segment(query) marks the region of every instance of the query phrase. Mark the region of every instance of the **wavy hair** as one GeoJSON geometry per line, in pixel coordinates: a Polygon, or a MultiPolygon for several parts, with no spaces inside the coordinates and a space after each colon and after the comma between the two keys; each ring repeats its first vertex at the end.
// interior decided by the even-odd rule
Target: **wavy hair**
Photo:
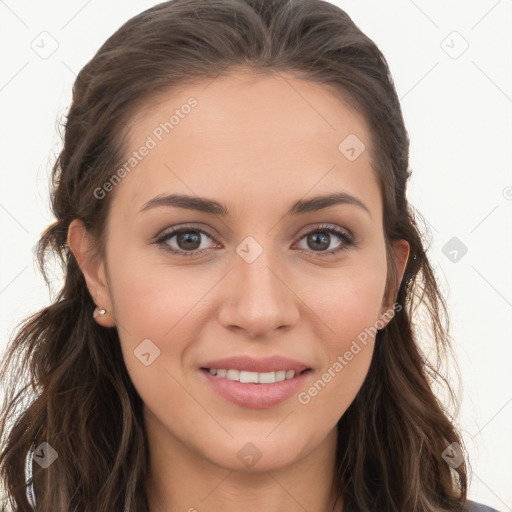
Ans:
{"type": "Polygon", "coordinates": [[[296,78],[324,85],[364,116],[370,126],[372,167],[381,187],[388,266],[387,296],[402,309],[378,334],[368,374],[355,399],[339,421],[334,488],[347,507],[362,512],[440,512],[462,510],[467,494],[466,462],[453,469],[441,456],[450,443],[464,444],[446,405],[437,397],[433,386],[443,383],[458,408],[457,400],[439,367],[452,353],[445,302],[426,253],[427,246],[418,225],[419,217],[406,200],[409,171],[409,140],[395,88],[386,60],[374,42],[363,33],[343,10],[323,0],[172,0],[154,6],[126,22],[104,44],[80,72],[74,84],[72,101],[64,125],[63,147],[52,169],[51,204],[55,219],[39,239],[37,258],[43,277],[49,286],[47,256],[53,255],[61,263],[65,282],[52,303],[18,325],[2,360],[1,374],[6,393],[1,416],[0,476],[6,499],[14,511],[30,511],[24,474],[26,456],[30,449],[45,441],[58,452],[58,460],[45,469],[34,463],[32,480],[39,512],[70,512],[148,511],[143,483],[147,468],[147,439],[142,416],[142,401],[127,373],[116,328],[101,328],[93,319],[94,304],[81,271],[66,242],[70,221],[78,217],[92,236],[95,254],[105,256],[106,221],[115,191],[96,201],[94,191],[108,180],[125,159],[127,125],[140,108],[174,87],[203,81],[243,68],[255,73],[289,73],[296,78]],[[390,251],[393,240],[406,239],[411,253],[402,281],[398,283],[390,251]],[[420,346],[427,338],[435,355],[435,363],[424,356],[420,346]]]}

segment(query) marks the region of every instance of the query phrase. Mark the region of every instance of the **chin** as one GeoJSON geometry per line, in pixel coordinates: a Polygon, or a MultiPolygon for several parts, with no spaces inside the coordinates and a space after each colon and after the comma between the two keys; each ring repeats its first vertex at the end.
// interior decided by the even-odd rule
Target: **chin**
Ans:
{"type": "Polygon", "coordinates": [[[230,439],[222,443],[216,443],[213,453],[210,444],[203,453],[204,458],[214,464],[231,471],[246,473],[253,473],[275,471],[288,467],[299,461],[311,451],[314,450],[315,446],[302,445],[305,439],[303,433],[298,440],[283,431],[278,433],[276,428],[274,439],[258,437],[243,436],[237,439],[230,439]]]}

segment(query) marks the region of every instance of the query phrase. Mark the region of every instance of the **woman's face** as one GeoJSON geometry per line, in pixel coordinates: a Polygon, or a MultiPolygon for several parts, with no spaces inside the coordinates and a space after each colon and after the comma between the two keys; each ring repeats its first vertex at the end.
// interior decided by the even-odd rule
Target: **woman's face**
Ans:
{"type": "MultiPolygon", "coordinates": [[[[367,373],[373,352],[375,328],[383,328],[390,305],[383,303],[387,272],[381,196],[368,153],[370,138],[366,122],[320,85],[294,79],[289,75],[261,76],[239,73],[174,90],[140,111],[131,124],[125,170],[96,194],[99,199],[116,189],[109,215],[106,258],[93,272],[83,269],[95,302],[109,312],[97,322],[117,326],[127,370],[144,403],[148,433],[161,439],[161,446],[173,446],[224,468],[270,470],[294,463],[335,438],[335,425],[358,393],[367,373]],[[225,369],[214,376],[205,368],[225,369]],[[338,193],[338,200],[319,200],[338,193]]],[[[408,245],[404,242],[395,246],[396,262],[400,276],[407,260],[408,245]]]]}

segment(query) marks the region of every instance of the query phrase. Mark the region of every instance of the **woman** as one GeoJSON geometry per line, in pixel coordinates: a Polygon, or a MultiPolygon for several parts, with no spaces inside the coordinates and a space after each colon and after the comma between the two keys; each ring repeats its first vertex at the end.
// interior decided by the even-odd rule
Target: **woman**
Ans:
{"type": "Polygon", "coordinates": [[[54,168],[52,204],[56,220],[41,236],[38,256],[45,277],[45,252],[53,249],[64,262],[65,283],[55,302],[26,321],[9,350],[2,375],[15,368],[15,356],[21,354],[37,397],[21,413],[15,411],[27,394],[16,395],[14,382],[1,420],[6,443],[0,459],[3,478],[13,509],[47,511],[89,510],[162,511],[166,510],[247,511],[418,511],[493,510],[466,500],[467,470],[462,451],[463,441],[430,387],[441,376],[420,352],[415,322],[422,307],[440,357],[449,347],[443,316],[445,307],[407,199],[408,139],[397,97],[384,56],[340,8],[321,1],[216,0],[207,2],[177,0],[158,5],[131,19],[109,39],[76,78],[63,149],[54,168]]]}

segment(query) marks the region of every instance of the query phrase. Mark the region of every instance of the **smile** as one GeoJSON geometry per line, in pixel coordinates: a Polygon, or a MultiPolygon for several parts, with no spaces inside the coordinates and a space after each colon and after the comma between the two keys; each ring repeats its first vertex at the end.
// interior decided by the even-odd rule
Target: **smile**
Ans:
{"type": "Polygon", "coordinates": [[[202,367],[199,373],[204,377],[206,386],[218,396],[238,406],[251,409],[265,409],[273,407],[296,395],[306,387],[313,373],[311,369],[307,368],[297,372],[293,370],[279,370],[268,372],[257,372],[232,369],[219,369],[202,367]]]}

